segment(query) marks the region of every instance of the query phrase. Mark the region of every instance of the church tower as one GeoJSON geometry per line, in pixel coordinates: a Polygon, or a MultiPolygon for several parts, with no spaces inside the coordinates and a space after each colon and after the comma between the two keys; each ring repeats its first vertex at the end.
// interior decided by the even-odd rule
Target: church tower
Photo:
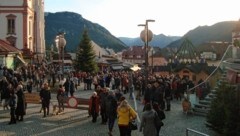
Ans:
{"type": "Polygon", "coordinates": [[[44,0],[1,0],[0,3],[0,39],[11,42],[11,45],[23,51],[23,57],[26,59],[33,59],[36,55],[41,54],[42,58],[44,56],[45,50],[44,23],[44,0]]]}

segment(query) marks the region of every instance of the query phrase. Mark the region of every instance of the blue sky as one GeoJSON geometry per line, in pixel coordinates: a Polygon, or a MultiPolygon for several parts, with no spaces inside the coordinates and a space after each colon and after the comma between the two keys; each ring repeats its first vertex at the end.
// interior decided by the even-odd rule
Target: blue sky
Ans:
{"type": "Polygon", "coordinates": [[[240,16],[240,11],[239,0],[45,0],[45,12],[50,12],[69,11],[78,13],[82,15],[86,19],[92,22],[97,23],[101,25],[111,32],[110,33],[117,37],[138,37],[143,29],[143,27],[138,27],[138,24],[144,24],[146,19],[153,19],[156,21],[149,23],[149,29],[155,34],[162,34],[174,36],[181,36],[193,29],[199,26],[212,25],[218,22],[225,21],[235,21],[239,20],[240,16]]]}

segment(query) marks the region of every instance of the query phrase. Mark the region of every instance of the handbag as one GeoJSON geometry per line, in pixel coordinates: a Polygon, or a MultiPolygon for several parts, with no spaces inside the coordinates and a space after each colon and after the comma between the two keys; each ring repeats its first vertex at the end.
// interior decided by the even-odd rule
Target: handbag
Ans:
{"type": "Polygon", "coordinates": [[[128,126],[130,130],[137,130],[138,128],[137,124],[135,120],[133,120],[129,122],[128,126]]]}
{"type": "Polygon", "coordinates": [[[160,118],[160,116],[159,118],[157,113],[155,113],[155,118],[154,122],[155,120],[155,125],[158,127],[164,126],[164,124],[160,118]]]}
{"type": "Polygon", "coordinates": [[[130,130],[137,130],[138,128],[137,122],[136,122],[134,118],[134,120],[130,120],[130,112],[130,108],[129,111],[129,119],[130,121],[129,122],[128,126],[130,130]]]}

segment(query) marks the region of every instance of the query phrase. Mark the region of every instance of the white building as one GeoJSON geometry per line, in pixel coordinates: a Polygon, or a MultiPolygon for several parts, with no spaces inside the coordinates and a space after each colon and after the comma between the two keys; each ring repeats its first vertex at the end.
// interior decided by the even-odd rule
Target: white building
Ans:
{"type": "Polygon", "coordinates": [[[35,54],[35,58],[38,54],[38,57],[42,58],[44,56],[45,52],[45,36],[44,31],[45,27],[44,22],[44,0],[1,0],[0,3],[0,39],[8,41],[12,44],[11,45],[23,51],[23,57],[29,59],[32,58],[35,54]]]}

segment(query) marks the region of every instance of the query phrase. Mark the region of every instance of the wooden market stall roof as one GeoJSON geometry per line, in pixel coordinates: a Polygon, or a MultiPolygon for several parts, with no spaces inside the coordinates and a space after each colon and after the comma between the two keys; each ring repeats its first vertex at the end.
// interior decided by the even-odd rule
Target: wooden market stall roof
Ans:
{"type": "Polygon", "coordinates": [[[13,46],[8,42],[1,39],[0,40],[0,55],[6,55],[10,53],[21,53],[22,51],[13,46]]]}

